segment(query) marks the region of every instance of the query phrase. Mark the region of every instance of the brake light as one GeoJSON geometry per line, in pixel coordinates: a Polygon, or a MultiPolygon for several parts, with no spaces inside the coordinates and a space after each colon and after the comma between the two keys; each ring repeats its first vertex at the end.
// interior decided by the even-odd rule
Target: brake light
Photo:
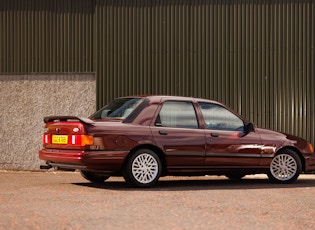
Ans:
{"type": "Polygon", "coordinates": [[[47,134],[43,134],[42,143],[45,145],[50,144],[65,145],[80,146],[84,146],[93,145],[93,136],[87,135],[57,135],[47,134]],[[56,138],[56,137],[60,137],[61,138],[56,138]]]}

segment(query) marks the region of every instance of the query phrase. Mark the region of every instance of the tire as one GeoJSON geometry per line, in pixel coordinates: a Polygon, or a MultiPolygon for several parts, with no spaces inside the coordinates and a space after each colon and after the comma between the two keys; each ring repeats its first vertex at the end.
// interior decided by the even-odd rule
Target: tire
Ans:
{"type": "Polygon", "coordinates": [[[296,181],[302,171],[302,165],[301,160],[297,154],[297,153],[289,149],[284,149],[286,150],[282,150],[277,154],[276,154],[271,162],[269,169],[268,177],[272,182],[281,183],[287,184],[296,181]]]}
{"type": "Polygon", "coordinates": [[[88,171],[82,170],[80,170],[81,176],[87,180],[88,180],[94,183],[99,183],[103,182],[109,178],[110,176],[103,175],[88,171]]]}
{"type": "Polygon", "coordinates": [[[157,154],[151,150],[147,149],[141,149],[134,152],[128,160],[123,171],[124,178],[128,185],[135,187],[150,187],[156,183],[161,175],[162,167],[161,161],[157,154]]]}
{"type": "Polygon", "coordinates": [[[240,180],[245,176],[246,176],[246,174],[240,173],[232,173],[224,175],[231,180],[235,181],[239,181],[240,180]]]}

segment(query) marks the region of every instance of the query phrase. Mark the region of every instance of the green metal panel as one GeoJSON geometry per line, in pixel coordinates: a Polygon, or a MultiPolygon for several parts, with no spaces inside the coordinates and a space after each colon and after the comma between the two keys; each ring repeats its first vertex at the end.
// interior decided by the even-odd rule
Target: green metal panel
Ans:
{"type": "Polygon", "coordinates": [[[0,73],[27,73],[68,72],[93,72],[93,12],[94,8],[93,1],[87,0],[65,0],[61,1],[55,0],[0,0],[0,73]]]}
{"type": "Polygon", "coordinates": [[[211,1],[201,0],[189,1],[171,0],[149,1],[132,0],[126,1],[120,0],[112,1],[96,0],[95,23],[97,46],[94,58],[96,62],[98,107],[119,96],[134,94],[166,94],[191,96],[215,99],[227,104],[260,126],[295,134],[315,141],[314,120],[314,64],[314,40],[315,20],[314,1],[281,1],[242,1],[211,1]]]}
{"type": "Polygon", "coordinates": [[[238,0],[232,1],[222,0],[65,0],[0,0],[0,73],[44,73],[95,72],[97,77],[97,108],[116,97],[134,94],[166,94],[203,97],[222,101],[258,125],[264,127],[299,135],[310,140],[315,144],[315,105],[314,101],[315,51],[315,0],[309,0],[238,0]]]}

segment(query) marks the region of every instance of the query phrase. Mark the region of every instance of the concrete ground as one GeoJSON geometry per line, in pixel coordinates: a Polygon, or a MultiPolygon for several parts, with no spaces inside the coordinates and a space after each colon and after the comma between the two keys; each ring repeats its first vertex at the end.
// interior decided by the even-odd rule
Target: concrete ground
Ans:
{"type": "Polygon", "coordinates": [[[122,178],[113,177],[103,184],[93,184],[83,179],[78,172],[30,172],[0,171],[0,229],[287,229],[314,229],[315,223],[315,175],[301,175],[297,182],[287,185],[271,184],[265,175],[246,176],[243,180],[237,182],[228,180],[224,177],[211,176],[201,177],[167,177],[161,178],[157,185],[152,188],[146,189],[127,188],[122,178]]]}

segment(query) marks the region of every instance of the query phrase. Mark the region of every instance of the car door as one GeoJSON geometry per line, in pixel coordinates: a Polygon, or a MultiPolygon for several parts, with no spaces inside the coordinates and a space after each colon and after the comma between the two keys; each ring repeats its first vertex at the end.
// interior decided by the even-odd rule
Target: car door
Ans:
{"type": "Polygon", "coordinates": [[[195,108],[193,102],[189,101],[165,101],[161,106],[155,122],[151,127],[152,132],[156,145],[160,147],[164,151],[169,169],[174,168],[174,169],[196,167],[201,167],[204,165],[205,149],[205,135],[204,130],[199,128],[199,124],[197,118],[195,108]]]}
{"type": "Polygon", "coordinates": [[[246,125],[243,120],[226,108],[219,104],[203,102],[198,102],[205,122],[206,148],[206,155],[205,162],[206,166],[217,167],[241,167],[239,166],[248,167],[255,167],[259,164],[261,156],[261,148],[262,148],[260,136],[253,129],[248,132],[245,132],[246,125]]]}

